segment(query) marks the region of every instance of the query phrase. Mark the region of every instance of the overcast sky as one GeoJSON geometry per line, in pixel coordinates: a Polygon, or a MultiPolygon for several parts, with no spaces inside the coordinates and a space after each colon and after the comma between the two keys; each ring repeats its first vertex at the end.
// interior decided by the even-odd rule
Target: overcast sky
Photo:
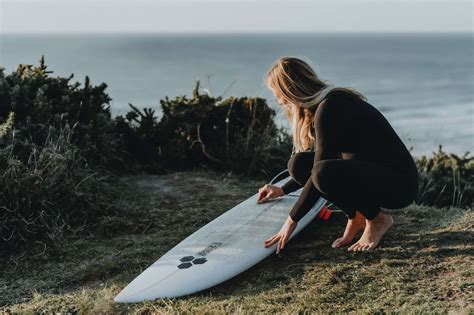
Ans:
{"type": "Polygon", "coordinates": [[[192,1],[188,0],[116,0],[0,0],[0,31],[8,33],[15,32],[178,32],[473,32],[473,0],[468,0],[339,0],[325,1],[265,0],[196,0],[192,1]]]}

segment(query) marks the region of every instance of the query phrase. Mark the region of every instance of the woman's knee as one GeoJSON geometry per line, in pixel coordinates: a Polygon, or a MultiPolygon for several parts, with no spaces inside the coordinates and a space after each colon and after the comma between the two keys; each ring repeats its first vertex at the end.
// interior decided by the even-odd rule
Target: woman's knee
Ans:
{"type": "Polygon", "coordinates": [[[325,194],[332,194],[332,190],[334,179],[331,180],[330,174],[331,162],[329,161],[319,161],[313,165],[311,176],[313,183],[317,189],[321,192],[325,194]]]}
{"type": "Polygon", "coordinates": [[[291,177],[297,182],[303,186],[308,179],[311,169],[311,165],[308,165],[308,157],[303,153],[295,153],[289,160],[287,165],[288,167],[288,171],[291,177]]]}

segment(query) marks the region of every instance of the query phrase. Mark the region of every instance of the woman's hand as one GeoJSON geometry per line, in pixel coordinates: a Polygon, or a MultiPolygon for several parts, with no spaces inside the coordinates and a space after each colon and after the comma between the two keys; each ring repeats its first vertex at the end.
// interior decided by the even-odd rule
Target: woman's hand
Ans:
{"type": "Polygon", "coordinates": [[[283,249],[289,238],[295,229],[297,225],[297,222],[293,221],[289,215],[288,217],[281,229],[278,233],[268,239],[264,241],[264,245],[266,248],[278,242],[276,249],[276,254],[280,254],[278,253],[283,249]]]}
{"type": "Polygon", "coordinates": [[[279,197],[284,195],[283,189],[280,187],[266,184],[266,185],[259,189],[259,194],[258,198],[257,203],[263,203],[267,201],[268,199],[273,198],[279,197]]]}

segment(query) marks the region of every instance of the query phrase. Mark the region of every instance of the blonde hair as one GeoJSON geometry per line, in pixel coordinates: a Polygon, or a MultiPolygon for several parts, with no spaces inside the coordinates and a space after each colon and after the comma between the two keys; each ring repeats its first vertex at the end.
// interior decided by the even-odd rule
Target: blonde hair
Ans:
{"type": "Polygon", "coordinates": [[[314,119],[314,115],[319,104],[330,91],[335,90],[342,90],[347,92],[361,100],[367,100],[364,96],[351,88],[343,87],[335,87],[320,79],[308,63],[296,57],[281,57],[272,65],[267,74],[266,84],[285,109],[292,129],[293,145],[293,153],[307,150],[314,149],[315,131],[313,123],[314,119]]]}

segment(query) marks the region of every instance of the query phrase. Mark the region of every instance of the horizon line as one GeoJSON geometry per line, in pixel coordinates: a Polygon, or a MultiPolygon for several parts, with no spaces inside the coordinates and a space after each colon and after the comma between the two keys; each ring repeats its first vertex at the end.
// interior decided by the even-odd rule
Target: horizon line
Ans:
{"type": "Polygon", "coordinates": [[[370,30],[364,31],[176,31],[130,31],[120,30],[118,31],[17,31],[6,31],[8,32],[0,31],[0,35],[82,35],[80,34],[89,35],[159,35],[258,35],[301,34],[348,34],[352,35],[359,34],[385,34],[416,35],[420,34],[425,35],[447,34],[452,35],[456,34],[461,35],[474,35],[474,30],[468,31],[368,31],[370,30]]]}

